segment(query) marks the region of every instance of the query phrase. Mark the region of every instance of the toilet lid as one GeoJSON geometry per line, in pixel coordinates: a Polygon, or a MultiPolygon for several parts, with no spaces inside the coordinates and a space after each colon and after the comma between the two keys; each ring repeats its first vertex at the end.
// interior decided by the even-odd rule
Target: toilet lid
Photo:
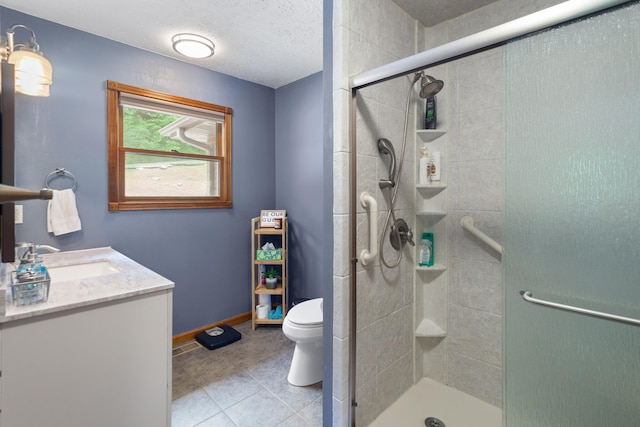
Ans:
{"type": "Polygon", "coordinates": [[[286,317],[288,321],[296,325],[309,327],[322,325],[323,320],[322,303],[322,298],[317,298],[300,303],[291,308],[287,314],[286,317]]]}

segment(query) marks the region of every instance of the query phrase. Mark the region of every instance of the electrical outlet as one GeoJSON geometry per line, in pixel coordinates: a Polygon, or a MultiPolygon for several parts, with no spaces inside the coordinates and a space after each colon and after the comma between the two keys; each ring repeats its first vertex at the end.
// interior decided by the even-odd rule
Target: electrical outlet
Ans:
{"type": "Polygon", "coordinates": [[[22,224],[23,222],[23,205],[15,205],[15,224],[22,224]]]}

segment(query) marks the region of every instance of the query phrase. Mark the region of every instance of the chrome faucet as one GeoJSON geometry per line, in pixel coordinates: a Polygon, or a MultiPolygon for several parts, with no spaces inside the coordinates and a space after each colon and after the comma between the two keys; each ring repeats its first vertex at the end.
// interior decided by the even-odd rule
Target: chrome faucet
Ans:
{"type": "Polygon", "coordinates": [[[47,245],[37,245],[33,243],[25,242],[20,243],[16,244],[16,259],[19,259],[20,263],[23,264],[33,263],[36,262],[38,255],[38,250],[43,249],[50,252],[59,252],[60,249],[47,245]]]}
{"type": "Polygon", "coordinates": [[[38,250],[43,249],[52,253],[60,252],[60,249],[54,247],[49,245],[37,245],[34,247],[38,250]]]}
{"type": "Polygon", "coordinates": [[[415,246],[415,243],[413,239],[413,233],[410,227],[409,227],[407,231],[400,234],[405,234],[408,242],[411,246],[415,246]]]}
{"type": "Polygon", "coordinates": [[[405,220],[401,219],[397,219],[394,225],[392,225],[390,232],[390,242],[393,248],[397,250],[402,249],[408,241],[411,246],[415,246],[415,243],[413,239],[413,233],[411,229],[408,225],[405,220]]]}

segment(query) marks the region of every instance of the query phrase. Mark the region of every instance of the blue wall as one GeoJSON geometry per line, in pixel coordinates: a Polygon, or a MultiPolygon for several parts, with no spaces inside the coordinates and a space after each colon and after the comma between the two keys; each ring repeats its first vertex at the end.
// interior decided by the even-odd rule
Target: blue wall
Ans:
{"type": "MultiPolygon", "coordinates": [[[[323,405],[323,426],[330,427],[333,423],[333,406],[334,402],[333,393],[333,283],[333,160],[334,153],[333,140],[333,72],[325,72],[323,76],[323,126],[321,131],[323,139],[323,151],[322,155],[323,163],[323,207],[324,215],[323,222],[318,226],[323,230],[324,240],[321,254],[322,277],[325,284],[323,289],[323,401],[328,403],[323,405]]],[[[323,69],[333,71],[333,0],[323,0],[323,69]]],[[[339,419],[343,409],[336,409],[336,419],[339,419]]]]}
{"type": "Polygon", "coordinates": [[[46,175],[58,167],[68,168],[78,178],[77,202],[83,231],[56,237],[46,232],[46,202],[24,201],[24,224],[16,226],[16,241],[33,241],[67,250],[110,246],[175,282],[174,301],[174,335],[247,312],[250,308],[250,219],[264,209],[285,208],[292,217],[292,230],[291,253],[297,255],[289,274],[295,279],[294,296],[321,296],[316,260],[321,250],[322,209],[317,186],[324,179],[321,167],[314,166],[322,152],[322,80],[316,75],[276,91],[272,89],[144,51],[2,7],[1,18],[3,28],[18,22],[33,27],[43,51],[54,65],[54,81],[49,99],[16,95],[16,186],[41,189],[46,175]],[[109,213],[107,209],[107,161],[105,80],[110,80],[233,107],[233,209],[165,210],[109,213]],[[284,138],[277,145],[276,136],[284,138]]]}
{"type": "Polygon", "coordinates": [[[323,205],[323,180],[322,89],[322,73],[318,73],[280,88],[276,92],[275,108],[276,114],[276,208],[286,210],[289,218],[290,254],[290,301],[299,298],[315,298],[322,297],[322,261],[321,254],[324,234],[321,226],[324,218],[323,205]]]}

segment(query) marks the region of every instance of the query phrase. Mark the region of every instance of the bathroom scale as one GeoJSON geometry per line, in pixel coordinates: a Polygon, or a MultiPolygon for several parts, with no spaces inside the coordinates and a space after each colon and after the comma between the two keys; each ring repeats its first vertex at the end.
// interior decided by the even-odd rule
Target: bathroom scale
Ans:
{"type": "Polygon", "coordinates": [[[232,327],[224,324],[198,333],[195,337],[196,341],[205,347],[211,350],[225,346],[241,339],[241,334],[232,327]]]}

